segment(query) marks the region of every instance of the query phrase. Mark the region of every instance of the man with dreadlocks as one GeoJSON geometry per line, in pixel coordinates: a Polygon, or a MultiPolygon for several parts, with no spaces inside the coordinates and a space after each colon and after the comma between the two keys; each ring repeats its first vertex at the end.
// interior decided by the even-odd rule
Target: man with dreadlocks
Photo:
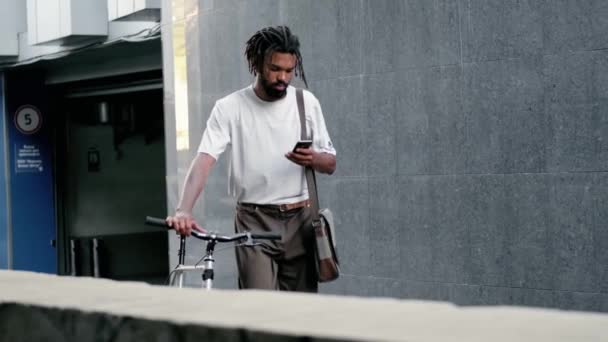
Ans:
{"type": "Polygon", "coordinates": [[[237,200],[235,227],[236,232],[277,232],[283,235],[280,242],[268,242],[253,248],[237,248],[236,252],[239,275],[239,288],[265,289],[316,292],[317,288],[313,251],[314,235],[304,167],[309,166],[318,172],[332,174],[336,166],[335,150],[328,134],[319,102],[311,92],[304,91],[307,133],[313,137],[313,147],[291,150],[300,137],[300,123],[296,98],[296,89],[289,84],[295,74],[306,84],[298,38],[286,26],[266,27],[257,32],[247,41],[245,53],[250,72],[255,76],[254,83],[217,101],[211,113],[196,156],[189,169],[176,213],[166,220],[179,234],[190,235],[192,229],[204,231],[192,216],[193,206],[203,189],[210,170],[227,146],[231,145],[230,176],[230,192],[237,200]]]}

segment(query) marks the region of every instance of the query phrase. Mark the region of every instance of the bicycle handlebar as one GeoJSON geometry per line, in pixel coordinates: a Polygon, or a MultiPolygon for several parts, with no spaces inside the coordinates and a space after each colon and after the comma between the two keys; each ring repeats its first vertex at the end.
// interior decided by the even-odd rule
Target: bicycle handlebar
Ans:
{"type": "MultiPolygon", "coordinates": [[[[240,233],[229,236],[223,235],[219,235],[215,233],[201,233],[197,231],[192,231],[191,235],[199,239],[206,241],[229,242],[244,240],[250,238],[260,240],[281,240],[281,234],[271,233],[240,233]]],[[[169,229],[173,229],[173,227],[168,226],[164,219],[147,216],[144,224],[155,226],[163,227],[169,229]]]]}

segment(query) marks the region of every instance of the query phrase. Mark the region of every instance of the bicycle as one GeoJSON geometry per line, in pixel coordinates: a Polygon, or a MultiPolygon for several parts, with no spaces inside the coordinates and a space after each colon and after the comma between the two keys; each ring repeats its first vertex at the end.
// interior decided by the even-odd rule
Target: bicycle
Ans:
{"type": "MultiPolygon", "coordinates": [[[[269,233],[254,233],[248,232],[240,233],[228,236],[215,233],[201,233],[196,231],[192,231],[191,236],[207,242],[205,254],[202,259],[202,265],[200,261],[193,265],[185,265],[186,241],[186,236],[180,236],[180,245],[178,253],[178,264],[170,273],[168,282],[170,286],[175,286],[177,281],[177,288],[184,288],[184,272],[202,270],[202,287],[207,290],[211,290],[213,286],[214,272],[214,264],[215,260],[213,254],[217,243],[235,243],[235,247],[253,247],[261,244],[256,240],[281,240],[281,234],[269,233]]],[[[174,229],[168,226],[164,219],[147,216],[145,222],[148,225],[163,227],[169,229],[174,229]]]]}

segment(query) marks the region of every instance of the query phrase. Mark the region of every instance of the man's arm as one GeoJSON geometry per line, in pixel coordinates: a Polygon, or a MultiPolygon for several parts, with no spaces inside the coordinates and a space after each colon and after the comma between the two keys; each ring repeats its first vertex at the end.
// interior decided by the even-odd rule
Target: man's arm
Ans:
{"type": "Polygon", "coordinates": [[[313,169],[319,172],[331,175],[335,171],[336,165],[336,156],[332,154],[328,153],[320,152],[322,153],[313,152],[313,160],[312,165],[313,169]]]}
{"type": "Polygon", "coordinates": [[[204,230],[194,219],[192,212],[194,205],[204,188],[210,171],[216,160],[211,155],[204,153],[198,153],[192,162],[188,171],[177,208],[174,216],[168,216],[166,220],[168,224],[174,228],[176,232],[182,235],[189,235],[193,229],[204,232],[204,230]]]}
{"type": "Polygon", "coordinates": [[[312,148],[299,148],[294,152],[289,152],[286,154],[286,158],[295,163],[302,166],[311,166],[314,170],[322,173],[331,174],[335,171],[336,165],[336,156],[329,153],[319,152],[314,151],[312,148]]]}

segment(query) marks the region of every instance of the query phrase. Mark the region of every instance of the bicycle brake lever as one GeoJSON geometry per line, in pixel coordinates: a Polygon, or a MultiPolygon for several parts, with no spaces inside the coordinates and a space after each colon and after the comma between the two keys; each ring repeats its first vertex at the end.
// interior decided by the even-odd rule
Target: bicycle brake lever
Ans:
{"type": "Polygon", "coordinates": [[[256,242],[247,243],[249,242],[242,242],[244,243],[236,244],[235,247],[251,247],[258,246],[262,245],[262,243],[256,242]]]}
{"type": "Polygon", "coordinates": [[[257,242],[252,236],[250,232],[246,232],[246,237],[245,241],[236,245],[237,246],[243,246],[250,247],[262,245],[262,243],[261,242],[257,242]]]}

